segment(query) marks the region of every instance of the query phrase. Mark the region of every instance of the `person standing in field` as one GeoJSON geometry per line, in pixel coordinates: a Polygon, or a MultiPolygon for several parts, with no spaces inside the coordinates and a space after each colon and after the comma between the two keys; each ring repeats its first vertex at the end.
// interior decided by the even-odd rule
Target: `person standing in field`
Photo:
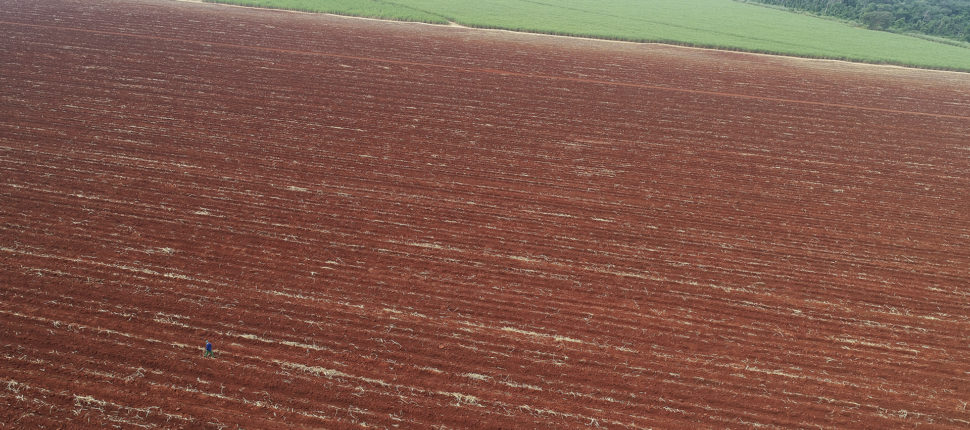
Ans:
{"type": "Polygon", "coordinates": [[[205,348],[204,357],[214,357],[213,351],[212,349],[212,345],[207,339],[206,341],[205,348]]]}

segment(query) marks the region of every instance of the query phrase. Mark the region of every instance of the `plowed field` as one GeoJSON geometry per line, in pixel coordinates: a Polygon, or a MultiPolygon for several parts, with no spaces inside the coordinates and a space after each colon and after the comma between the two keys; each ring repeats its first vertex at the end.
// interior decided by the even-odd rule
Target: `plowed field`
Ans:
{"type": "Polygon", "coordinates": [[[0,420],[6,427],[381,428],[694,428],[773,427],[896,428],[915,426],[970,427],[970,79],[969,75],[649,45],[628,44],[257,10],[161,0],[0,0],[0,420]],[[216,358],[201,357],[206,339],[215,344],[216,358]]]}

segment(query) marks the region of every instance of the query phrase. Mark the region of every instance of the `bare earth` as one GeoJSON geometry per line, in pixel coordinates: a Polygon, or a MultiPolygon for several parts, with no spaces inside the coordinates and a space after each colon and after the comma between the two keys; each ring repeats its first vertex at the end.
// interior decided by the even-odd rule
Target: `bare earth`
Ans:
{"type": "Polygon", "coordinates": [[[357,428],[731,428],[764,427],[882,428],[970,426],[970,347],[970,75],[673,47],[597,41],[238,8],[165,0],[0,0],[0,424],[0,428],[357,428]],[[214,342],[217,358],[202,359],[204,340],[214,342]]]}

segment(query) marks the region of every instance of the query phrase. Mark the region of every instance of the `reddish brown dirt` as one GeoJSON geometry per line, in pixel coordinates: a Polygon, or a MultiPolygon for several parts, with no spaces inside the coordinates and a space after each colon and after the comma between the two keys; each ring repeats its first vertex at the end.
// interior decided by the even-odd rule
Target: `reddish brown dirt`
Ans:
{"type": "Polygon", "coordinates": [[[604,42],[148,0],[0,0],[0,421],[8,427],[250,427],[551,428],[555,427],[660,428],[792,427],[893,428],[922,424],[951,427],[970,426],[970,351],[964,338],[970,328],[970,79],[968,75],[660,46],[604,42]],[[218,359],[200,358],[205,338],[215,343],[218,359]]]}

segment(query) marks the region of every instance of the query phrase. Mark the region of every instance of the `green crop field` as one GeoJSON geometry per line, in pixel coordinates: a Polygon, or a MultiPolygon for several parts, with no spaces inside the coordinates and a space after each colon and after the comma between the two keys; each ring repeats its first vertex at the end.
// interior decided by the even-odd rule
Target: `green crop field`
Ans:
{"type": "Polygon", "coordinates": [[[840,22],[732,0],[552,0],[401,0],[391,1],[369,0],[205,0],[212,2],[436,23],[453,22],[470,27],[497,28],[531,32],[648,42],[660,42],[696,46],[821,58],[970,71],[970,46],[936,42],[928,39],[864,29],[840,22]]]}

